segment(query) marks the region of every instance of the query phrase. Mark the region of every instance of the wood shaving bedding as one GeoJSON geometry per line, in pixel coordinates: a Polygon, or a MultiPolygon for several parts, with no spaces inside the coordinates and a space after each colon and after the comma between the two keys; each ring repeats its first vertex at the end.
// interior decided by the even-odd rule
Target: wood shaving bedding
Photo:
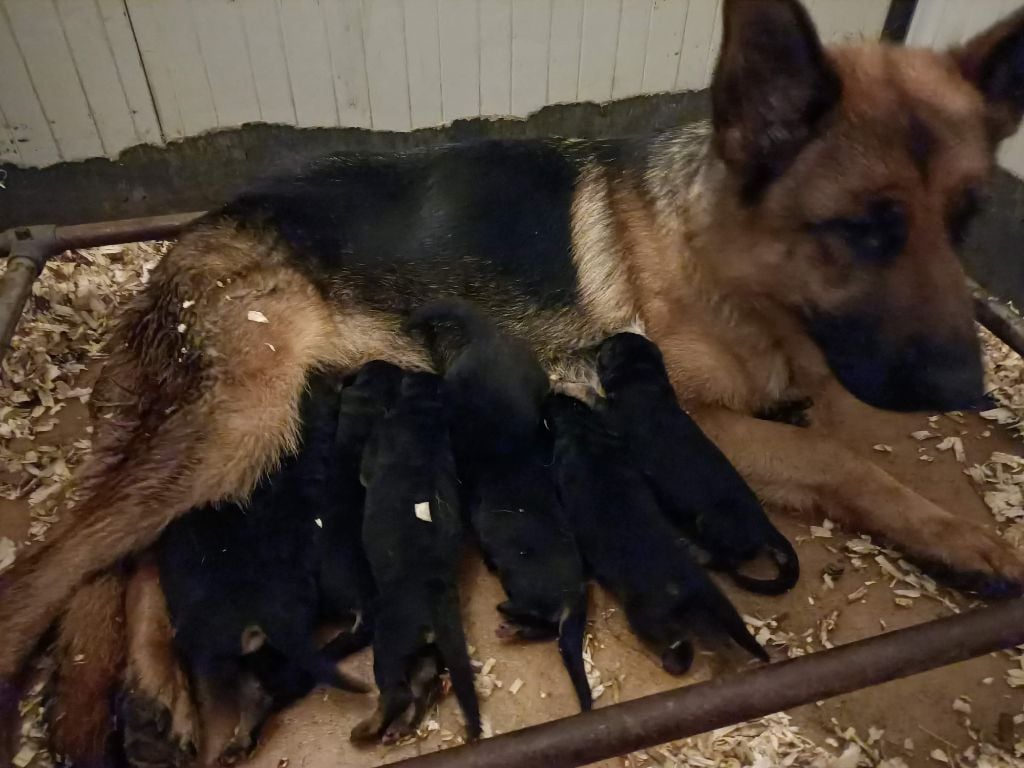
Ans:
{"type": "MultiPolygon", "coordinates": [[[[92,392],[85,379],[90,363],[103,357],[107,331],[124,301],[147,282],[149,272],[169,246],[165,243],[140,243],[66,252],[49,260],[35,284],[9,351],[0,369],[0,496],[9,500],[26,499],[31,507],[30,540],[42,540],[56,516],[73,470],[90,450],[89,436],[57,445],[47,436],[57,425],[60,413],[72,399],[87,402],[92,392]]],[[[7,557],[5,549],[0,554],[0,570],[7,557]]]]}

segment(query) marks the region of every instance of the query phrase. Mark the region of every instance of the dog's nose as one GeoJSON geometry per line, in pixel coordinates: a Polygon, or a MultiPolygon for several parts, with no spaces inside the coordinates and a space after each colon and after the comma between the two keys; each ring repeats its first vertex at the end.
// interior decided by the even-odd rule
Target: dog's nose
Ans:
{"type": "Polygon", "coordinates": [[[897,390],[904,390],[896,397],[905,400],[905,408],[909,410],[972,410],[985,406],[984,377],[980,346],[975,338],[952,342],[918,338],[909,343],[901,352],[896,367],[898,373],[893,382],[897,390]]]}

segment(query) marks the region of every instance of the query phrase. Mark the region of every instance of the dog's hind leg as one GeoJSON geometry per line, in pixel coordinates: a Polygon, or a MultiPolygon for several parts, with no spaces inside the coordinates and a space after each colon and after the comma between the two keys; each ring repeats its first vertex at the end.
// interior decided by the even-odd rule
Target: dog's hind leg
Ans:
{"type": "Polygon", "coordinates": [[[345,334],[311,283],[281,267],[237,278],[226,288],[189,288],[172,284],[181,275],[173,269],[162,285],[157,276],[122,322],[121,337],[96,388],[111,397],[120,392],[122,400],[97,420],[97,444],[82,476],[83,501],[54,530],[52,538],[20,559],[0,580],[0,685],[10,683],[33,646],[82,579],[151,544],[170,521],[197,505],[228,498],[245,498],[260,475],[272,468],[282,455],[293,448],[297,437],[298,401],[309,369],[321,364],[345,364],[344,349],[334,337],[345,334]],[[187,347],[177,331],[182,295],[196,296],[201,313],[190,317],[200,340],[187,347]],[[257,306],[270,323],[249,321],[247,308],[257,306]]]}
{"type": "Polygon", "coordinates": [[[188,679],[174,648],[172,626],[155,561],[147,556],[139,564],[129,581],[125,601],[127,648],[126,680],[120,708],[123,725],[124,752],[127,762],[136,768],[179,768],[192,762],[196,756],[199,743],[199,722],[188,679]]]}
{"type": "Polygon", "coordinates": [[[121,684],[125,653],[124,615],[125,575],[120,567],[92,578],[75,593],[59,622],[55,647],[57,671],[48,714],[51,750],[71,764],[83,768],[96,768],[114,764],[111,739],[114,728],[113,706],[121,684]]]}
{"type": "Polygon", "coordinates": [[[474,672],[472,668],[460,614],[458,596],[454,588],[449,588],[440,597],[435,612],[435,620],[436,644],[449,671],[453,690],[466,720],[467,733],[470,740],[478,739],[482,729],[480,711],[474,683],[474,672]]]}
{"type": "Polygon", "coordinates": [[[765,502],[796,509],[819,509],[851,530],[880,535],[926,566],[939,567],[957,585],[994,595],[1019,594],[1024,584],[1024,561],[1011,545],[981,525],[949,513],[903,485],[873,463],[850,452],[835,441],[806,430],[715,409],[695,413],[700,424],[765,502]]]}

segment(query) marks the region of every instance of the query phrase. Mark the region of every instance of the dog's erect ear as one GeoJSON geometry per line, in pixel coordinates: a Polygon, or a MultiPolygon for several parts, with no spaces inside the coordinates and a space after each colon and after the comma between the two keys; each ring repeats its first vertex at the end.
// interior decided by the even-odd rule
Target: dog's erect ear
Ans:
{"type": "Polygon", "coordinates": [[[732,170],[741,175],[744,199],[751,202],[774,180],[784,173],[799,152],[816,133],[823,119],[837,103],[841,95],[841,81],[826,57],[810,17],[797,0],[725,0],[723,41],[711,88],[715,142],[718,153],[732,170]]]}
{"type": "Polygon", "coordinates": [[[1024,114],[1024,8],[971,39],[961,47],[953,51],[953,55],[964,77],[975,85],[983,94],[988,104],[990,128],[993,140],[1000,141],[1015,132],[1024,114]]]}

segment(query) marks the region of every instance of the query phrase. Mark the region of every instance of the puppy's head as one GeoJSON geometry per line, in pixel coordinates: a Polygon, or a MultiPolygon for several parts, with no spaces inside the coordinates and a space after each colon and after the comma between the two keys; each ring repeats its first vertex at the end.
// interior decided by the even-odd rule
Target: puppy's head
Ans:
{"type": "Polygon", "coordinates": [[[597,370],[602,386],[609,396],[614,395],[618,387],[632,382],[667,381],[662,355],[657,346],[645,337],[637,333],[623,332],[609,337],[600,344],[597,360],[597,370]]]}
{"type": "Polygon", "coordinates": [[[876,406],[900,410],[966,408],[978,402],[982,394],[982,370],[971,305],[958,255],[968,221],[993,167],[996,145],[1015,130],[1024,111],[1024,13],[1017,14],[954,51],[943,53],[878,44],[824,49],[805,10],[794,0],[726,0],[722,50],[712,84],[714,149],[724,162],[726,194],[715,197],[705,246],[717,255],[711,267],[734,291],[784,305],[797,314],[824,353],[834,373],[853,394],[876,406]]]}
{"type": "Polygon", "coordinates": [[[402,369],[391,363],[380,360],[374,360],[365,364],[360,368],[346,388],[353,391],[357,391],[384,407],[388,407],[396,399],[403,376],[402,369]]]}

